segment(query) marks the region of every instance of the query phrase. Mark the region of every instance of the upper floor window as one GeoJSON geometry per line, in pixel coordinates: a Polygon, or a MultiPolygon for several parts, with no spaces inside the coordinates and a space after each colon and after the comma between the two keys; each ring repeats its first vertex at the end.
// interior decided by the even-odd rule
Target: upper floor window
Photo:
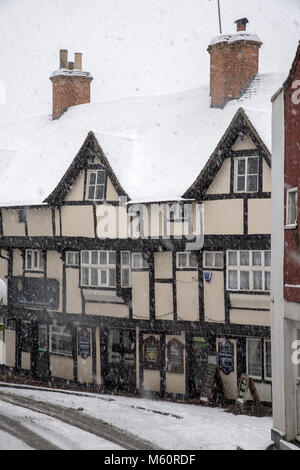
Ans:
{"type": "Polygon", "coordinates": [[[32,271],[43,271],[44,267],[44,262],[42,254],[43,253],[39,250],[33,250],[29,249],[25,251],[25,270],[32,271]]]}
{"type": "Polygon", "coordinates": [[[95,251],[97,250],[89,251],[85,250],[81,252],[81,285],[88,287],[116,287],[116,251],[95,251]]]}
{"type": "Polygon", "coordinates": [[[249,156],[245,157],[239,157],[235,159],[235,192],[245,193],[246,192],[257,192],[258,190],[259,159],[259,156],[249,156]]]}
{"type": "Polygon", "coordinates": [[[66,266],[79,266],[79,252],[75,252],[70,251],[66,252],[66,266]]]}
{"type": "Polygon", "coordinates": [[[105,170],[93,170],[89,169],[87,173],[86,200],[99,201],[103,200],[105,195],[105,183],[106,175],[105,170]]]}
{"type": "Polygon", "coordinates": [[[287,190],[286,215],[286,226],[289,227],[294,227],[297,225],[298,209],[298,188],[292,188],[287,190]]]}
{"type": "Polygon", "coordinates": [[[166,220],[172,222],[183,222],[187,220],[188,220],[187,207],[186,205],[186,208],[183,204],[175,203],[171,204],[173,205],[167,205],[166,216],[166,220]]]}
{"type": "Polygon", "coordinates": [[[227,251],[227,289],[232,290],[259,291],[270,291],[271,261],[271,252],[258,250],[254,251],[242,250],[244,251],[227,251]]]}
{"type": "Polygon", "coordinates": [[[197,257],[195,253],[187,252],[183,252],[181,253],[177,253],[176,259],[176,263],[177,269],[191,269],[197,268],[198,264],[197,259],[197,257]]]}
{"type": "Polygon", "coordinates": [[[206,268],[223,268],[223,252],[214,252],[208,251],[203,253],[203,267],[206,268]]]}

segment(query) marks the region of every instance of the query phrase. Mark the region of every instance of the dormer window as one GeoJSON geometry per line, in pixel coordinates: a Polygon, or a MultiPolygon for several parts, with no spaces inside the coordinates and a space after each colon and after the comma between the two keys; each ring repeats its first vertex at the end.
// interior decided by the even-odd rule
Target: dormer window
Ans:
{"type": "Polygon", "coordinates": [[[259,156],[246,156],[236,158],[235,163],[235,192],[240,193],[249,193],[258,191],[258,185],[259,163],[259,156]]]}
{"type": "Polygon", "coordinates": [[[100,201],[104,200],[105,190],[105,186],[106,174],[105,170],[95,169],[89,169],[87,173],[86,199],[92,201],[100,201]]]}

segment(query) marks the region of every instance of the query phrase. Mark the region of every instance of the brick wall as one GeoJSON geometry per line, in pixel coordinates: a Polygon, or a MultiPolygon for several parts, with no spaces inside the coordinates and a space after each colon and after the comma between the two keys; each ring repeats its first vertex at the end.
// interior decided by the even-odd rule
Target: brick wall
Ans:
{"type": "MultiPolygon", "coordinates": [[[[291,285],[300,285],[300,102],[298,105],[293,98],[296,89],[292,87],[296,80],[300,80],[300,59],[292,71],[291,79],[285,91],[284,99],[285,115],[285,202],[285,221],[286,219],[286,197],[287,189],[291,188],[298,187],[298,226],[293,229],[285,229],[285,236],[284,259],[284,283],[291,285]]],[[[285,287],[284,293],[286,300],[300,303],[300,288],[285,287]]]]}

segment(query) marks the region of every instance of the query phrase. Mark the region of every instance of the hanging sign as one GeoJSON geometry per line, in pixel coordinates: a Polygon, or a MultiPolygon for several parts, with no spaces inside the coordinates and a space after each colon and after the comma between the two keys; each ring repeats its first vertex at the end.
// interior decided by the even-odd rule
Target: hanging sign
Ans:
{"type": "Polygon", "coordinates": [[[227,375],[231,372],[234,371],[234,345],[227,339],[220,343],[219,342],[218,353],[218,364],[220,369],[223,373],[227,375]]]}
{"type": "Polygon", "coordinates": [[[153,337],[155,336],[150,336],[144,340],[144,369],[159,370],[160,368],[160,342],[153,337]]]}
{"type": "Polygon", "coordinates": [[[91,354],[90,349],[90,333],[87,329],[83,329],[78,332],[78,352],[79,356],[83,359],[87,359],[90,355],[91,354]]]}

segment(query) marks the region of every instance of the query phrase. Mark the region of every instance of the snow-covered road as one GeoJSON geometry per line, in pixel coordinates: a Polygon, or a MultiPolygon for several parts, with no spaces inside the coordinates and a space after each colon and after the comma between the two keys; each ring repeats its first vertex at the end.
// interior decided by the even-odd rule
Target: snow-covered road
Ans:
{"type": "Polygon", "coordinates": [[[28,449],[49,450],[102,450],[118,450],[122,449],[120,446],[87,432],[44,414],[33,411],[23,407],[14,405],[0,399],[0,450],[24,450],[28,449]]]}
{"type": "MultiPolygon", "coordinates": [[[[113,395],[103,395],[91,393],[81,393],[32,388],[2,386],[0,382],[0,390],[6,394],[27,398],[53,405],[66,407],[70,410],[80,410],[80,415],[101,420],[125,432],[133,433],[141,439],[152,442],[154,447],[171,450],[192,450],[203,449],[212,450],[235,449],[239,447],[243,449],[266,449],[271,442],[271,435],[272,417],[261,418],[242,415],[236,416],[221,409],[142,398],[125,397],[113,395]]],[[[109,450],[113,447],[104,447],[112,444],[104,443],[88,436],[80,430],[65,431],[65,425],[48,417],[44,418],[27,419],[27,424],[36,430],[42,425],[41,437],[48,436],[53,444],[59,443],[67,448],[100,448],[109,450]]],[[[20,420],[24,425],[24,418],[20,413],[20,420]]]]}

